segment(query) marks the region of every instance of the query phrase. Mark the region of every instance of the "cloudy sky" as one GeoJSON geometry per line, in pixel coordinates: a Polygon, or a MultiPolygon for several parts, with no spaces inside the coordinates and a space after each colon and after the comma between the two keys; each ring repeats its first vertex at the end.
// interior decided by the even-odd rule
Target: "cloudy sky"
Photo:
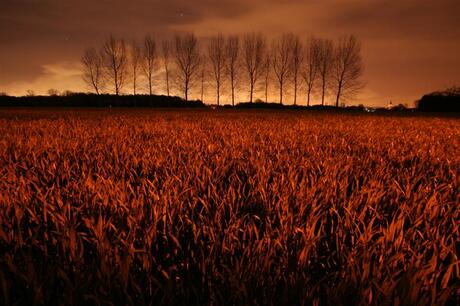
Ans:
{"type": "Polygon", "coordinates": [[[60,90],[87,91],[80,77],[79,60],[84,49],[90,46],[99,46],[109,34],[132,39],[139,39],[149,32],[160,38],[176,33],[193,31],[199,36],[206,37],[219,32],[236,34],[260,30],[271,37],[285,32],[294,32],[306,36],[312,34],[333,39],[343,34],[354,34],[363,42],[363,55],[366,68],[364,78],[367,85],[356,101],[371,105],[385,105],[391,100],[395,103],[411,103],[424,93],[460,84],[460,0],[129,0],[0,0],[0,91],[22,96],[28,88],[42,94],[52,87],[60,90]]]}

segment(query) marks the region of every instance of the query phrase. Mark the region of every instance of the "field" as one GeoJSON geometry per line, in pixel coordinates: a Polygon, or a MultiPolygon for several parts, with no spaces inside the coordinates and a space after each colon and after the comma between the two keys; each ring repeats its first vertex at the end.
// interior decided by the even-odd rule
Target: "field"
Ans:
{"type": "Polygon", "coordinates": [[[329,112],[170,110],[17,110],[0,110],[0,304],[39,305],[67,304],[126,305],[186,304],[191,305],[324,305],[427,305],[459,302],[460,253],[460,119],[449,118],[339,114],[329,112]]]}

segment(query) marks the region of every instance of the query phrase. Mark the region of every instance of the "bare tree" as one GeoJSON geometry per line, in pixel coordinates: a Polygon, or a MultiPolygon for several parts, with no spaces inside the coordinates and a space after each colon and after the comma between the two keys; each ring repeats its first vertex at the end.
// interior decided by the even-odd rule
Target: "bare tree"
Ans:
{"type": "Polygon", "coordinates": [[[133,94],[136,95],[137,84],[139,67],[141,63],[142,55],[141,48],[137,42],[132,40],[130,48],[130,59],[132,71],[133,90],[133,94]]]}
{"type": "Polygon", "coordinates": [[[265,57],[264,66],[264,78],[265,96],[265,103],[269,102],[268,101],[269,82],[270,80],[271,63],[270,52],[268,52],[265,57]]]}
{"type": "Polygon", "coordinates": [[[291,48],[293,45],[293,34],[283,34],[279,39],[274,41],[272,50],[273,54],[272,58],[273,60],[272,65],[273,63],[274,72],[278,82],[280,99],[279,100],[280,104],[283,104],[283,95],[284,87],[288,79],[290,73],[291,63],[291,48]]]}
{"type": "Polygon", "coordinates": [[[239,65],[239,36],[230,36],[227,40],[225,48],[226,64],[226,73],[228,76],[230,82],[231,92],[232,106],[236,105],[235,104],[235,92],[237,79],[238,75],[239,65]]]}
{"type": "Polygon", "coordinates": [[[211,38],[210,42],[208,46],[208,55],[210,60],[212,71],[214,77],[216,90],[217,105],[220,105],[220,96],[224,70],[225,66],[225,40],[222,34],[219,33],[217,36],[211,38]]]}
{"type": "Polygon", "coordinates": [[[243,51],[244,63],[248,78],[250,90],[250,102],[253,103],[253,96],[255,88],[259,79],[263,73],[264,69],[264,56],[266,45],[265,38],[260,34],[256,34],[253,33],[244,35],[243,46],[243,51]]]}
{"type": "Polygon", "coordinates": [[[170,74],[169,63],[170,65],[171,48],[171,44],[169,40],[163,40],[162,45],[162,56],[165,73],[166,83],[166,87],[167,95],[170,96],[170,86],[169,82],[170,74]]]}
{"type": "Polygon", "coordinates": [[[188,102],[189,92],[194,82],[196,77],[199,73],[199,69],[201,60],[199,47],[198,42],[194,34],[187,34],[183,36],[176,35],[175,40],[175,50],[174,54],[178,72],[177,78],[178,78],[179,85],[184,93],[184,98],[188,102]]]}
{"type": "Polygon", "coordinates": [[[318,55],[318,71],[320,76],[321,84],[321,103],[324,107],[325,96],[327,91],[327,85],[329,80],[331,69],[333,62],[333,42],[328,39],[318,39],[318,46],[319,50],[318,55]]]}
{"type": "Polygon", "coordinates": [[[52,89],[54,88],[50,89],[47,91],[47,92],[49,96],[57,96],[59,95],[59,91],[56,89],[52,89]]]}
{"type": "Polygon", "coordinates": [[[297,96],[299,80],[299,76],[301,69],[304,57],[304,53],[303,46],[300,40],[299,36],[295,35],[292,40],[292,45],[291,49],[292,53],[291,62],[291,71],[293,79],[294,91],[294,105],[298,104],[297,103],[297,96]]]}
{"type": "Polygon", "coordinates": [[[83,79],[86,84],[90,87],[94,88],[97,95],[99,95],[102,86],[103,74],[103,64],[101,56],[94,48],[90,48],[85,51],[83,57],[82,55],[81,61],[83,68],[83,79]]]}
{"type": "Polygon", "coordinates": [[[103,58],[104,65],[107,71],[107,76],[113,83],[116,95],[119,95],[122,88],[123,88],[127,71],[127,56],[125,43],[123,39],[118,40],[111,35],[107,40],[104,45],[102,50],[103,58]]]}
{"type": "Polygon", "coordinates": [[[313,91],[316,81],[318,77],[319,59],[319,46],[318,39],[312,37],[308,39],[304,52],[304,65],[302,73],[302,76],[305,81],[307,89],[307,106],[310,106],[311,95],[313,91]]]}
{"type": "Polygon", "coordinates": [[[146,77],[148,82],[149,94],[152,95],[153,93],[153,79],[155,71],[157,58],[156,43],[155,39],[150,35],[145,37],[144,41],[143,60],[143,71],[146,77]]]}
{"type": "Polygon", "coordinates": [[[205,60],[205,56],[200,55],[201,58],[199,66],[197,69],[198,70],[197,74],[197,79],[199,79],[200,91],[200,100],[204,103],[204,99],[208,85],[210,72],[209,73],[208,61],[205,60]]]}
{"type": "Polygon", "coordinates": [[[203,65],[201,66],[200,79],[201,86],[200,91],[200,99],[203,103],[204,99],[205,82],[206,80],[206,71],[205,65],[203,65]]]}
{"type": "Polygon", "coordinates": [[[344,36],[339,39],[334,51],[334,62],[332,72],[332,77],[336,93],[336,107],[338,107],[341,98],[352,96],[358,92],[363,86],[361,79],[364,70],[361,55],[361,44],[355,36],[351,35],[349,36],[344,36]]]}

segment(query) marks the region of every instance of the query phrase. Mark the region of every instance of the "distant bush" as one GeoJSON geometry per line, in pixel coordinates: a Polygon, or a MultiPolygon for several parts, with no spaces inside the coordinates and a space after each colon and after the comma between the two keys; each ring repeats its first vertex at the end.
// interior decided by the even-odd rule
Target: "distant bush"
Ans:
{"type": "Polygon", "coordinates": [[[246,108],[255,109],[259,108],[268,109],[276,109],[287,108],[287,106],[279,103],[267,103],[263,102],[260,100],[256,100],[256,102],[245,102],[239,103],[235,106],[238,108],[243,108],[248,109],[246,108]]]}
{"type": "Polygon", "coordinates": [[[278,103],[268,102],[269,103],[262,102],[259,100],[255,100],[257,101],[252,103],[250,102],[244,102],[240,103],[235,106],[236,108],[247,109],[280,109],[303,110],[316,110],[339,111],[365,111],[365,107],[361,105],[359,106],[350,106],[343,108],[338,108],[334,106],[328,105],[315,105],[311,106],[299,105],[286,105],[278,103]]]}
{"type": "Polygon", "coordinates": [[[123,96],[107,95],[101,95],[78,93],[65,92],[65,95],[41,96],[10,97],[8,96],[0,97],[0,107],[204,107],[205,105],[200,101],[186,101],[178,97],[174,97],[150,95],[127,95],[123,96]]]}
{"type": "Polygon", "coordinates": [[[453,87],[443,91],[435,92],[425,95],[417,102],[417,106],[418,110],[428,112],[460,112],[460,87],[453,87]]]}

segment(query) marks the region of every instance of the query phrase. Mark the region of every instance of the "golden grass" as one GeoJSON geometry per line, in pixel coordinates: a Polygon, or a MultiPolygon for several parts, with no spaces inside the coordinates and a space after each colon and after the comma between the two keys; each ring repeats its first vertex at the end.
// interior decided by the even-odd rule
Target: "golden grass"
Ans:
{"type": "Polygon", "coordinates": [[[134,305],[169,304],[329,304],[422,305],[458,302],[460,198],[460,120],[450,118],[393,117],[318,113],[170,111],[15,111],[1,111],[0,120],[0,286],[0,304],[130,304],[134,305]]]}

